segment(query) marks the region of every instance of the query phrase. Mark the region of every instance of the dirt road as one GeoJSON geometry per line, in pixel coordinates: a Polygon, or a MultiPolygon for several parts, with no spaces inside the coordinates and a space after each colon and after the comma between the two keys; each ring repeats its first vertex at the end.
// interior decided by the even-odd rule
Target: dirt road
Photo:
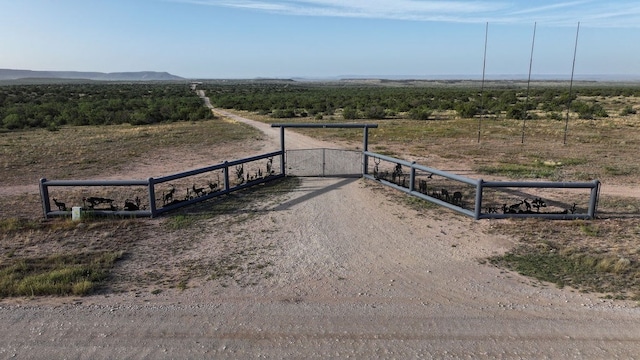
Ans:
{"type": "MultiPolygon", "coordinates": [[[[480,262],[482,258],[508,250],[511,240],[487,233],[492,222],[478,222],[444,211],[435,218],[423,217],[389,199],[375,183],[357,179],[304,178],[298,189],[256,213],[250,224],[237,224],[237,229],[221,231],[213,227],[203,231],[205,241],[194,251],[204,255],[219,239],[238,240],[237,233],[261,245],[267,241],[275,253],[270,266],[271,276],[255,285],[221,285],[210,281],[182,290],[163,291],[159,294],[131,293],[66,300],[66,305],[54,300],[0,303],[0,358],[70,358],[93,359],[134,358],[487,358],[632,358],[640,355],[640,308],[633,303],[601,299],[597,296],[544,285],[480,262]]],[[[292,146],[319,146],[317,141],[289,132],[286,143],[292,146]]],[[[278,137],[277,130],[255,124],[273,136],[278,137]]]]}

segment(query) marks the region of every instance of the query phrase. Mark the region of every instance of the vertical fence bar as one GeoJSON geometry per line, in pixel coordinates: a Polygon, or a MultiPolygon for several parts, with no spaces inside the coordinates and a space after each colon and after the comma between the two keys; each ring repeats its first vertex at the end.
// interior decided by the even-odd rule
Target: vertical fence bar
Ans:
{"type": "Polygon", "coordinates": [[[281,152],[282,150],[281,159],[281,174],[286,175],[285,170],[285,128],[284,126],[280,126],[280,134],[281,152]]]}
{"type": "Polygon", "coordinates": [[[227,191],[230,189],[229,178],[229,172],[228,161],[224,161],[224,167],[223,171],[224,175],[223,177],[224,185],[224,190],[227,191]]]}
{"type": "Polygon", "coordinates": [[[477,183],[476,189],[475,210],[475,220],[479,220],[481,215],[482,204],[483,190],[483,185],[484,181],[480,178],[477,183]]]}
{"type": "Polygon", "coordinates": [[[600,186],[600,181],[598,180],[594,180],[594,185],[592,189],[591,188],[590,200],[589,204],[588,215],[591,219],[595,218],[597,204],[600,186]]]}
{"type": "Polygon", "coordinates": [[[363,166],[362,173],[363,175],[367,175],[368,173],[368,156],[365,151],[364,153],[363,151],[363,166]]]}
{"type": "Polygon", "coordinates": [[[326,163],[326,150],[324,147],[322,150],[322,177],[325,177],[326,163]]]}
{"type": "Polygon", "coordinates": [[[155,198],[155,184],[154,180],[151,176],[149,179],[148,177],[148,184],[149,202],[151,217],[155,217],[157,213],[156,203],[155,198]]]}
{"type": "Polygon", "coordinates": [[[368,157],[364,152],[368,152],[368,126],[364,126],[363,128],[363,175],[368,173],[368,157]]]}
{"type": "Polygon", "coordinates": [[[48,218],[48,214],[50,211],[50,203],[48,191],[48,188],[46,184],[46,178],[41,178],[39,184],[40,192],[42,200],[42,204],[43,208],[44,218],[48,218]]]}
{"type": "Polygon", "coordinates": [[[410,170],[410,178],[409,187],[410,191],[414,191],[415,189],[415,169],[414,165],[417,163],[414,161],[411,163],[410,170]]]}

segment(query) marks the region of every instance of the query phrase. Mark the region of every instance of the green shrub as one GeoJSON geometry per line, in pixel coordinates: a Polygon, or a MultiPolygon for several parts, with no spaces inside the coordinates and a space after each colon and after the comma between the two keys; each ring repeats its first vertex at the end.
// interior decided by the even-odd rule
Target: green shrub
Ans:
{"type": "Polygon", "coordinates": [[[479,109],[477,105],[475,103],[467,102],[463,102],[465,103],[461,103],[457,104],[455,109],[460,117],[465,118],[472,118],[479,113],[479,109]]]}
{"type": "Polygon", "coordinates": [[[357,110],[353,108],[348,107],[343,109],[342,114],[343,119],[348,120],[358,119],[358,112],[357,110]]]}
{"type": "Polygon", "coordinates": [[[383,119],[387,116],[386,115],[384,107],[380,106],[369,106],[364,112],[364,117],[368,119],[383,119]]]}
{"type": "Polygon", "coordinates": [[[620,111],[620,116],[625,116],[635,114],[638,112],[631,106],[629,105],[622,109],[621,113],[620,111]]]}
{"type": "Polygon", "coordinates": [[[270,115],[270,117],[275,118],[295,118],[296,116],[295,111],[292,109],[278,109],[273,111],[270,115]]]}
{"type": "Polygon", "coordinates": [[[417,108],[410,111],[409,112],[409,118],[413,120],[427,120],[431,117],[432,113],[430,110],[423,108],[417,108]]]}

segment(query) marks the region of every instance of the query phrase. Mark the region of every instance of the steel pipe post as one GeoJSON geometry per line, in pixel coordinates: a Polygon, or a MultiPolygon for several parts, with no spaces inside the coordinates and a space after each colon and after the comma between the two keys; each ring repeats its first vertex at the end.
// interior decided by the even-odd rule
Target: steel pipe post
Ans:
{"type": "Polygon", "coordinates": [[[42,200],[42,203],[44,215],[45,218],[48,218],[48,214],[50,211],[50,203],[47,185],[45,184],[46,182],[46,178],[41,178],[39,184],[40,192],[42,200]]]}
{"type": "Polygon", "coordinates": [[[157,213],[155,197],[155,184],[154,180],[151,176],[148,180],[148,185],[149,203],[151,215],[151,217],[155,217],[156,213],[157,213]]]}
{"type": "Polygon", "coordinates": [[[226,161],[222,164],[224,164],[224,170],[223,168],[224,174],[223,178],[224,184],[224,190],[227,191],[229,190],[229,170],[228,161],[226,161]]]}
{"type": "Polygon", "coordinates": [[[588,214],[591,219],[594,219],[596,214],[596,209],[598,200],[600,185],[600,181],[598,180],[594,180],[594,185],[592,189],[591,190],[588,214]]]}
{"type": "Polygon", "coordinates": [[[410,167],[410,177],[409,188],[412,193],[415,189],[415,169],[414,165],[417,163],[414,161],[413,161],[410,167]]]}
{"type": "Polygon", "coordinates": [[[368,126],[364,126],[363,129],[363,175],[368,173],[368,158],[366,154],[365,154],[368,150],[368,126]]]}
{"type": "Polygon", "coordinates": [[[484,181],[481,179],[479,179],[477,185],[476,189],[475,210],[475,220],[479,220],[481,216],[482,202],[483,189],[483,185],[484,181]]]}
{"type": "Polygon", "coordinates": [[[285,128],[284,126],[280,126],[280,134],[281,152],[282,150],[281,159],[281,173],[286,176],[285,169],[285,128]]]}

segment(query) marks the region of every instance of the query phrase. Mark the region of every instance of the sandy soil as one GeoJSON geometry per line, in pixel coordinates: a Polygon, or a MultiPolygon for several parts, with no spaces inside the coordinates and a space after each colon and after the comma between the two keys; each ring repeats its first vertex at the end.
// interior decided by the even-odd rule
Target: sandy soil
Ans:
{"type": "MultiPolygon", "coordinates": [[[[222,226],[223,218],[204,222],[197,230],[197,245],[185,249],[183,256],[195,262],[224,253],[226,244],[243,244],[254,249],[265,264],[265,272],[253,279],[250,272],[232,281],[194,281],[184,290],[173,289],[160,292],[134,291],[75,299],[18,299],[0,303],[0,358],[70,358],[93,359],[132,358],[580,358],[633,358],[640,354],[640,309],[635,303],[602,299],[595,294],[584,294],[541,284],[483,263],[481,259],[510,249],[511,239],[488,234],[492,221],[477,222],[444,210],[430,218],[407,209],[389,197],[389,192],[375,183],[359,179],[305,178],[297,190],[258,205],[250,220],[222,226]]],[[[327,146],[327,144],[287,131],[287,148],[327,146]]],[[[250,123],[267,133],[275,150],[279,145],[279,130],[235,116],[236,120],[250,123]]],[[[121,273],[150,263],[128,261],[121,273]]],[[[146,255],[164,251],[159,245],[160,239],[146,255]]],[[[149,230],[162,238],[161,230],[151,224],[149,230]]]]}

